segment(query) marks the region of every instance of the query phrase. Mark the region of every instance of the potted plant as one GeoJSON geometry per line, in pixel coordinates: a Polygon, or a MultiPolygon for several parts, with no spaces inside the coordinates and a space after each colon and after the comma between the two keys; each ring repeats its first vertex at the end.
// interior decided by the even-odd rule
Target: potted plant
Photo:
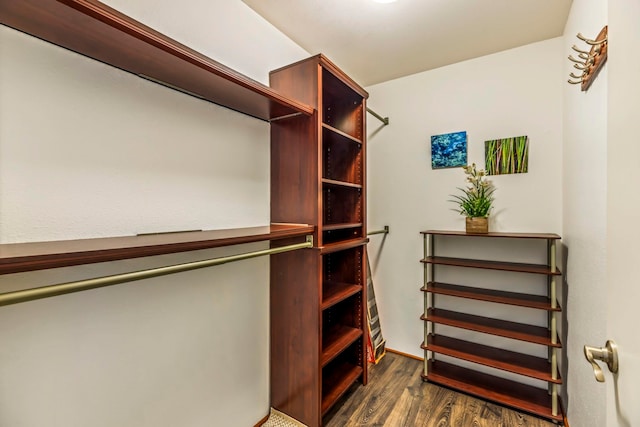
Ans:
{"type": "Polygon", "coordinates": [[[460,214],[466,216],[466,233],[488,233],[488,217],[492,208],[494,188],[492,183],[487,178],[487,173],[483,170],[477,170],[475,163],[462,167],[467,177],[466,179],[468,184],[467,188],[457,188],[464,194],[460,195],[451,195],[455,199],[450,201],[458,204],[458,209],[453,209],[460,214]]]}

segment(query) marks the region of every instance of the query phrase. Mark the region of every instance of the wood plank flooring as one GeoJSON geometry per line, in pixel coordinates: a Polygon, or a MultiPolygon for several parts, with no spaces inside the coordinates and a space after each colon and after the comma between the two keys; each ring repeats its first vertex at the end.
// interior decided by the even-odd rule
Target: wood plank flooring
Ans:
{"type": "Polygon", "coordinates": [[[469,396],[421,380],[422,362],[414,359],[388,352],[377,365],[370,367],[368,385],[364,387],[357,385],[324,417],[324,427],[382,426],[394,427],[557,427],[552,422],[530,415],[519,413],[513,410],[469,396]]]}

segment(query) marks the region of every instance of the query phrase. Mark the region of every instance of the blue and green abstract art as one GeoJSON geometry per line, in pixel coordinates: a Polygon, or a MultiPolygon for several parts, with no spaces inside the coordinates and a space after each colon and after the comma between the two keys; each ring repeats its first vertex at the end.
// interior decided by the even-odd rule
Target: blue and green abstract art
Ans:
{"type": "Polygon", "coordinates": [[[467,165],[467,135],[466,131],[431,136],[431,145],[432,169],[444,168],[461,167],[467,165]]]}

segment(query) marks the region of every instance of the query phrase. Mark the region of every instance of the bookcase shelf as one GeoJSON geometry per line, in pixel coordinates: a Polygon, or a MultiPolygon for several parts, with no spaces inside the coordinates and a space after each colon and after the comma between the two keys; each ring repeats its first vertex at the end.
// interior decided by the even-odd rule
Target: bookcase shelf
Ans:
{"type": "Polygon", "coordinates": [[[335,252],[340,251],[351,248],[365,245],[370,240],[367,238],[357,238],[334,243],[328,244],[320,248],[322,254],[329,254],[335,252]]]}
{"type": "Polygon", "coordinates": [[[331,369],[323,370],[322,387],[321,415],[325,415],[342,395],[344,395],[354,382],[358,380],[363,373],[363,367],[350,363],[344,362],[332,367],[331,365],[331,369]]]}
{"type": "Polygon", "coordinates": [[[363,331],[359,329],[343,326],[338,326],[325,332],[323,336],[323,350],[321,360],[321,365],[323,368],[357,339],[362,336],[363,331]]]}
{"type": "Polygon", "coordinates": [[[347,223],[327,224],[323,225],[323,231],[330,231],[347,229],[358,228],[363,226],[363,223],[359,222],[355,223],[347,223]]]}
{"type": "Polygon", "coordinates": [[[348,142],[353,143],[362,144],[363,141],[361,139],[348,134],[334,127],[333,127],[326,123],[322,123],[323,130],[329,132],[324,135],[325,140],[336,141],[340,141],[341,143],[348,142]]]}
{"type": "Polygon", "coordinates": [[[322,180],[323,184],[331,186],[341,187],[354,188],[361,189],[363,185],[359,184],[356,184],[344,181],[341,181],[323,178],[322,180]]]}
{"type": "Polygon", "coordinates": [[[323,295],[321,309],[322,311],[345,299],[362,291],[362,286],[348,283],[344,283],[329,281],[325,281],[323,287],[323,295]]]}

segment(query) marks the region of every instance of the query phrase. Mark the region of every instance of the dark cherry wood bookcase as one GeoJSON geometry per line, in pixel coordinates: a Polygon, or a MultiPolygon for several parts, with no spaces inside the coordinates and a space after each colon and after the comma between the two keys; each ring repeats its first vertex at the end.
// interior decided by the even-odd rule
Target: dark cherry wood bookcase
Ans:
{"type": "Polygon", "coordinates": [[[271,394],[273,407],[312,427],[321,426],[322,417],[355,382],[367,383],[366,341],[365,246],[368,240],[366,236],[365,164],[366,146],[365,119],[367,92],[321,54],[274,71],[270,75],[270,86],[282,94],[317,109],[311,118],[302,116],[271,122],[271,190],[272,206],[271,217],[273,221],[311,224],[316,226],[314,250],[280,254],[271,257],[271,394]]]}
{"type": "Polygon", "coordinates": [[[557,277],[561,274],[556,265],[556,243],[561,236],[544,233],[503,233],[471,234],[455,231],[428,230],[422,232],[424,239],[424,285],[421,289],[424,295],[424,340],[421,346],[425,354],[423,379],[489,400],[556,421],[562,421],[558,387],[562,384],[557,367],[558,353],[561,348],[557,330],[558,316],[561,310],[556,298],[557,277]],[[546,240],[547,263],[542,265],[442,257],[436,255],[436,241],[454,236],[472,239],[483,238],[493,238],[491,244],[499,244],[501,239],[546,240]],[[466,286],[436,282],[436,266],[447,266],[533,274],[547,276],[547,295],[533,295],[517,292],[487,289],[477,286],[466,286]],[[548,312],[548,325],[543,327],[437,308],[436,295],[442,295],[476,301],[510,305],[514,307],[541,310],[548,312]],[[540,345],[547,349],[548,359],[467,341],[436,333],[438,324],[540,345]],[[541,388],[506,379],[437,359],[437,355],[443,355],[459,360],[516,374],[518,378],[527,377],[546,382],[548,388],[541,388]]]}

